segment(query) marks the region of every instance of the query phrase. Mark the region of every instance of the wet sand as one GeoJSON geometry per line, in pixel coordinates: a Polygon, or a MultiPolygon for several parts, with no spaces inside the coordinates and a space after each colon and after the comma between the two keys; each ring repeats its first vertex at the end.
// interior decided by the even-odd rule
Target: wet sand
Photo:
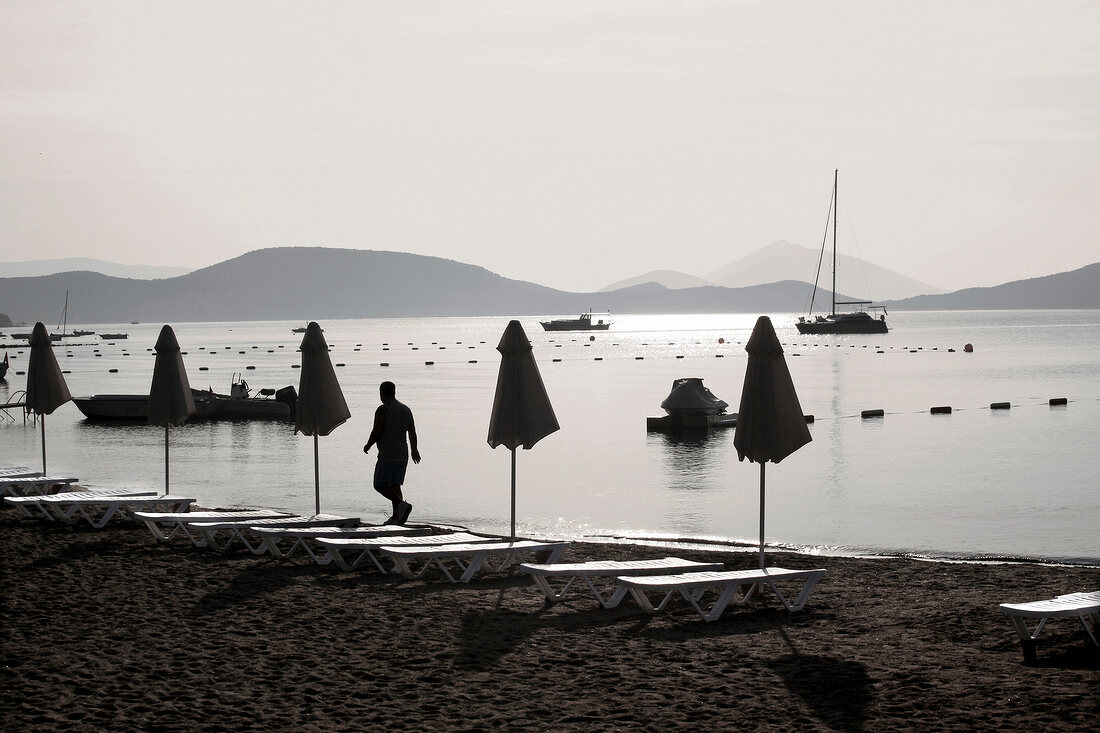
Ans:
{"type": "MultiPolygon", "coordinates": [[[[7,731],[353,731],[409,728],[428,730],[1089,730],[1100,716],[1100,656],[1075,620],[1049,623],[1035,665],[1025,664],[1017,638],[996,604],[1100,588],[1100,570],[1023,564],[987,565],[817,557],[769,552],[769,564],[829,569],[804,610],[789,614],[771,598],[730,608],[718,622],[707,624],[682,602],[657,615],[644,615],[628,600],[617,610],[602,610],[586,595],[549,607],[525,575],[484,576],[468,585],[452,585],[436,575],[414,581],[235,553],[222,556],[180,543],[157,546],[145,529],[119,523],[102,530],[56,526],[0,512],[0,576],[4,705],[0,706],[0,729],[7,731]]],[[[756,557],[625,545],[575,544],[562,560],[677,556],[751,568],[756,557]]]]}

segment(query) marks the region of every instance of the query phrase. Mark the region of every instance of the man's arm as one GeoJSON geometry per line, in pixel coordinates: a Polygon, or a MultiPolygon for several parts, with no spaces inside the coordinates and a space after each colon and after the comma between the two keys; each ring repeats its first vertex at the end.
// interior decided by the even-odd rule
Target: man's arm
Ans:
{"type": "Polygon", "coordinates": [[[379,406],[376,410],[373,427],[366,444],[363,449],[364,453],[368,453],[371,446],[375,444],[381,439],[385,425],[385,413],[384,406],[379,406]]]}
{"type": "Polygon", "coordinates": [[[417,435],[414,422],[410,416],[410,420],[407,432],[410,446],[410,452],[412,459],[415,464],[419,463],[421,459],[418,449],[417,435]]]}

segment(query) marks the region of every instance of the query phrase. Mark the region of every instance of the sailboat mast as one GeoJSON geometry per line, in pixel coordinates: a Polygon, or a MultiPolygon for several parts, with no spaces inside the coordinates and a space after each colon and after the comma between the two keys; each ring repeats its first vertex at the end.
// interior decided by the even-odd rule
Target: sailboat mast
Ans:
{"type": "Polygon", "coordinates": [[[836,316],[836,273],[837,251],[837,227],[838,205],[838,169],[834,169],[834,178],[833,207],[834,218],[833,225],[833,256],[832,279],[832,314],[836,316]]]}
{"type": "Polygon", "coordinates": [[[63,308],[62,318],[58,325],[61,329],[61,337],[63,338],[67,330],[67,313],[68,297],[69,291],[66,291],[64,307],[63,308]]]}

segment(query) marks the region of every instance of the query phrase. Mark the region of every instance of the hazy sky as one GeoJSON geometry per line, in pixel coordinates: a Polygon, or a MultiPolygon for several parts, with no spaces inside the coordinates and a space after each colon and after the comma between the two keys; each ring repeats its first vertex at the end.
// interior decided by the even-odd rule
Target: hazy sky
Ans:
{"type": "Polygon", "coordinates": [[[1100,260],[1100,5],[1093,1],[813,2],[652,0],[447,0],[439,2],[0,1],[0,261],[86,256],[130,264],[206,266],[257,248],[300,245],[388,249],[457,259],[512,277],[569,290],[589,290],[657,268],[704,274],[780,238],[818,248],[825,225],[833,168],[841,170],[841,217],[855,234],[840,250],[944,288],[986,285],[1076,268],[1100,260]]]}

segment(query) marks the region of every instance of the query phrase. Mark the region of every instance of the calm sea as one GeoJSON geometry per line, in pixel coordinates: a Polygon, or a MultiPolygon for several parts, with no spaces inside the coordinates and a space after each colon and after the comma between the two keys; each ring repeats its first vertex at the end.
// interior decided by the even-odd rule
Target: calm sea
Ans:
{"type": "MultiPolygon", "coordinates": [[[[912,554],[966,559],[1004,557],[1100,564],[1100,311],[892,313],[887,336],[798,336],[792,314],[772,314],[805,413],[814,415],[812,442],[767,472],[767,542],[822,554],[912,554]],[[930,415],[932,406],[952,406],[950,415],[930,415]],[[883,418],[862,419],[860,412],[883,409],[883,418]],[[990,410],[994,402],[1011,402],[1009,410],[990,410]],[[1048,399],[1063,397],[1069,404],[1051,407],[1048,399]]],[[[684,538],[752,545],[758,537],[759,467],[736,459],[732,429],[688,436],[646,431],[676,377],[698,377],[736,412],[746,363],[744,347],[756,315],[616,315],[611,331],[595,334],[543,332],[536,318],[522,318],[562,429],[517,456],[517,515],[520,534],[571,538],[684,538]]],[[[481,532],[508,533],[511,460],[506,448],[490,449],[486,439],[499,358],[495,348],[508,319],[502,318],[372,319],[322,321],[353,418],[320,442],[322,510],[382,521],[390,506],[369,487],[373,461],[362,453],[382,379],[391,379],[415,414],[424,462],[409,468],[405,496],[414,504],[413,519],[465,526],[481,532]]],[[[223,422],[188,425],[171,431],[171,493],[195,496],[205,506],[247,505],[313,513],[313,442],[286,423],[223,422]]],[[[46,418],[48,471],[76,476],[89,487],[164,487],[163,429],[148,426],[88,423],[71,403],[46,418]]],[[[226,392],[236,371],[254,388],[297,386],[300,337],[289,322],[174,323],[192,386],[226,392]]],[[[128,341],[72,340],[56,350],[73,395],[147,392],[154,360],[152,349],[161,325],[95,325],[94,330],[129,331],[128,341]]],[[[41,465],[39,432],[0,412],[0,465],[41,465]]],[[[0,389],[0,403],[25,387],[26,348],[8,348],[12,369],[0,389]]]]}

